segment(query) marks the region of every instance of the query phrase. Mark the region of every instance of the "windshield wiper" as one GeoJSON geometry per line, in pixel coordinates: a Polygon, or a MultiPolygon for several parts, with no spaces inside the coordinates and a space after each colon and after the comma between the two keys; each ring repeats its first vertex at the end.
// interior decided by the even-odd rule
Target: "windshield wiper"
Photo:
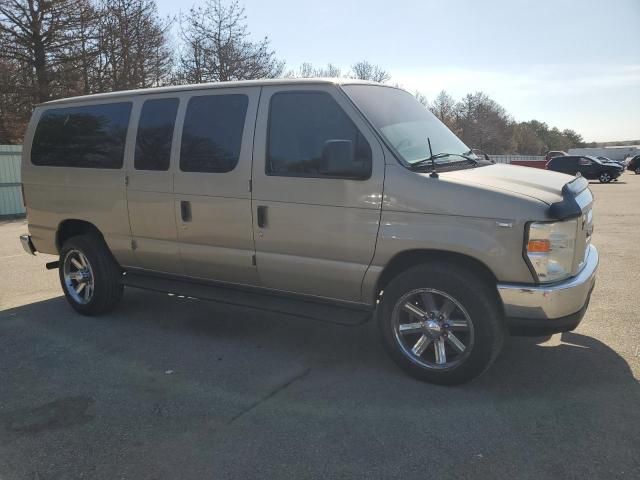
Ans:
{"type": "Polygon", "coordinates": [[[442,152],[420,160],[411,164],[411,169],[416,169],[424,166],[430,163],[434,168],[434,161],[440,158],[455,157],[459,157],[465,159],[462,161],[467,161],[471,162],[476,166],[479,162],[475,159],[470,157],[464,154],[442,152]]]}

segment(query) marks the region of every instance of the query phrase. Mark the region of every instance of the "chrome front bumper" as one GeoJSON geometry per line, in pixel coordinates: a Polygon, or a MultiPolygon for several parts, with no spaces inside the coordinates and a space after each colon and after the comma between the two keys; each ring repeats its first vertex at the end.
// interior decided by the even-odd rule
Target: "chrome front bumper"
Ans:
{"type": "Polygon", "coordinates": [[[26,252],[32,255],[35,255],[36,250],[31,240],[31,239],[30,235],[24,234],[20,236],[20,240],[23,247],[26,252]]]}
{"type": "Polygon", "coordinates": [[[529,321],[537,322],[540,326],[553,326],[553,320],[563,320],[571,316],[578,316],[576,326],[584,313],[594,286],[596,273],[599,261],[598,250],[590,244],[585,266],[576,276],[558,283],[542,285],[498,284],[497,287],[504,306],[505,315],[507,319],[525,319],[529,321]]]}

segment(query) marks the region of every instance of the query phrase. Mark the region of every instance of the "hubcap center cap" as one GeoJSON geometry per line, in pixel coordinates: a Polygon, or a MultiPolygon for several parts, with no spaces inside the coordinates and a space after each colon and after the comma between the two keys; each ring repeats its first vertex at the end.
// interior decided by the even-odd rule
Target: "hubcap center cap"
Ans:
{"type": "Polygon", "coordinates": [[[90,270],[82,269],[70,275],[71,278],[79,282],[85,282],[91,279],[91,273],[88,271],[90,270]]]}
{"type": "Polygon", "coordinates": [[[433,320],[428,320],[423,323],[423,332],[433,338],[436,338],[442,335],[443,329],[441,325],[437,321],[433,320]]]}

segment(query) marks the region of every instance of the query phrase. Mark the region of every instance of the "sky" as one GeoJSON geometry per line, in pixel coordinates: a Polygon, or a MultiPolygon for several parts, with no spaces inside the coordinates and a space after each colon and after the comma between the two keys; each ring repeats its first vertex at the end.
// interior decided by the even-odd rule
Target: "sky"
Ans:
{"type": "MultiPolygon", "coordinates": [[[[443,89],[457,99],[468,93],[483,91],[504,107],[518,121],[536,119],[561,129],[573,128],[588,141],[640,140],[640,0],[315,0],[240,0],[245,5],[248,27],[254,39],[268,37],[278,58],[286,61],[287,69],[297,69],[304,61],[320,66],[330,62],[347,71],[353,63],[363,59],[379,65],[391,73],[392,81],[412,92],[421,91],[430,101],[443,89]]],[[[157,0],[161,15],[174,15],[206,0],[157,0]]]]}

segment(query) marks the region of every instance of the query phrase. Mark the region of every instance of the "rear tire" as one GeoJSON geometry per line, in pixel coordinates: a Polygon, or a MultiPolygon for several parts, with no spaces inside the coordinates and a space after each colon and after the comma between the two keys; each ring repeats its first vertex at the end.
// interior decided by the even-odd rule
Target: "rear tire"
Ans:
{"type": "Polygon", "coordinates": [[[634,171],[635,171],[635,174],[640,174],[640,167],[636,167],[634,171]]]}
{"type": "Polygon", "coordinates": [[[428,265],[420,265],[405,271],[392,280],[384,290],[377,318],[379,328],[385,348],[394,361],[408,374],[418,379],[435,384],[452,385],[464,383],[482,374],[493,362],[501,350],[506,333],[505,322],[493,287],[472,271],[455,265],[439,263],[428,265]]]}
{"type": "Polygon", "coordinates": [[[103,314],[113,309],[121,299],[124,287],[121,282],[121,271],[103,239],[95,235],[87,234],[70,238],[64,242],[60,256],[59,277],[66,299],[75,310],[81,314],[90,316],[103,314]]]}

